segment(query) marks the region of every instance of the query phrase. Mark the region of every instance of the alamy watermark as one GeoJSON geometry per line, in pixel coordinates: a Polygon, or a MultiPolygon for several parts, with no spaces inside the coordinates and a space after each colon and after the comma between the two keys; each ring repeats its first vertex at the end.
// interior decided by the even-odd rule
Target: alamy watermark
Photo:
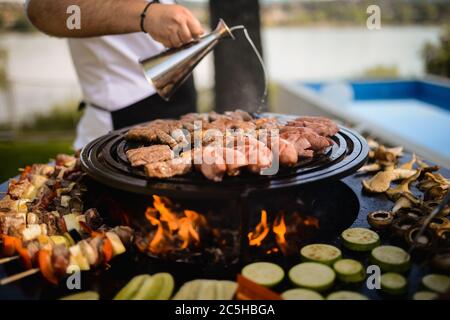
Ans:
{"type": "Polygon", "coordinates": [[[70,5],[69,7],[68,5],[66,12],[69,16],[66,20],[66,27],[70,30],[80,30],[81,28],[81,10],[79,6],[77,5],[70,5]]]}
{"type": "Polygon", "coordinates": [[[371,5],[367,7],[366,13],[369,14],[369,15],[366,21],[366,25],[369,30],[380,30],[381,28],[381,10],[380,6],[376,5],[371,5]]]}

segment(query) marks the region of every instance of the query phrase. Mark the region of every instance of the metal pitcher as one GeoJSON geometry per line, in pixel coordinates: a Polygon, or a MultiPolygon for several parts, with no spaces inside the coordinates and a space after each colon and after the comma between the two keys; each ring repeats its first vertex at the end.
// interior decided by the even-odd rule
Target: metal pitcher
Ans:
{"type": "Polygon", "coordinates": [[[173,94],[188,77],[196,66],[218,43],[221,39],[228,38],[234,39],[233,34],[221,18],[215,30],[209,34],[203,36],[197,40],[177,48],[170,49],[157,55],[140,61],[145,76],[149,83],[155,86],[156,91],[164,100],[168,101],[173,94]]]}

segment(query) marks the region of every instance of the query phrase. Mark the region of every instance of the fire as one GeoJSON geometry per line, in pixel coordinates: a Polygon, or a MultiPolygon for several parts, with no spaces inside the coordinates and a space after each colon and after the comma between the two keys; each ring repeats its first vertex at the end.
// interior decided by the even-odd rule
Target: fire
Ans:
{"type": "Polygon", "coordinates": [[[278,213],[270,226],[267,220],[267,211],[262,209],[260,221],[256,226],[254,230],[248,233],[249,245],[258,247],[262,245],[263,241],[268,237],[271,230],[277,246],[270,248],[265,251],[266,254],[278,253],[280,250],[285,256],[293,249],[291,243],[291,248],[286,238],[287,234],[291,235],[293,234],[299,235],[302,231],[302,227],[319,229],[319,220],[316,218],[311,216],[303,217],[296,213],[290,216],[291,225],[287,228],[284,212],[278,213]]]}
{"type": "Polygon", "coordinates": [[[253,232],[249,232],[248,235],[249,242],[250,246],[260,246],[262,242],[268,234],[269,233],[269,229],[267,223],[267,213],[264,209],[261,212],[261,219],[259,224],[255,227],[255,231],[253,232]]]}
{"type": "Polygon", "coordinates": [[[146,218],[156,229],[148,246],[148,250],[155,254],[159,254],[180,249],[185,249],[191,246],[198,246],[200,242],[199,228],[206,225],[206,220],[204,216],[192,210],[184,210],[181,212],[174,211],[171,207],[172,205],[169,199],[153,195],[153,207],[148,207],[145,213],[146,218]]]}
{"type": "Polygon", "coordinates": [[[276,217],[273,224],[273,228],[272,229],[275,235],[276,239],[276,241],[280,249],[285,253],[287,245],[285,237],[286,231],[286,226],[284,218],[284,213],[282,213],[276,217]]]}

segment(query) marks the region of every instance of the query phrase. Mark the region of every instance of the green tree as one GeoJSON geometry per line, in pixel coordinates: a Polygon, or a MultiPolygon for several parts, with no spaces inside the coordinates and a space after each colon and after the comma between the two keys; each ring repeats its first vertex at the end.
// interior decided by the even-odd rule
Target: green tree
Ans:
{"type": "Polygon", "coordinates": [[[449,78],[450,78],[450,26],[448,26],[445,32],[440,38],[439,43],[435,45],[430,43],[426,44],[422,52],[425,63],[426,70],[428,73],[449,78]]]}

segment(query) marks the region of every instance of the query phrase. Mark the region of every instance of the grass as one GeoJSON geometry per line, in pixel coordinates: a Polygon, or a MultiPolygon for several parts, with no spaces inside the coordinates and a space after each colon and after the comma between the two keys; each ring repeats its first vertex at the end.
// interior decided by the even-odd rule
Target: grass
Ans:
{"type": "Polygon", "coordinates": [[[73,139],[68,140],[39,141],[39,142],[22,141],[0,142],[0,183],[3,182],[19,173],[18,169],[30,164],[37,163],[44,163],[48,162],[50,158],[54,158],[57,153],[73,153],[72,145],[73,139]]]}

